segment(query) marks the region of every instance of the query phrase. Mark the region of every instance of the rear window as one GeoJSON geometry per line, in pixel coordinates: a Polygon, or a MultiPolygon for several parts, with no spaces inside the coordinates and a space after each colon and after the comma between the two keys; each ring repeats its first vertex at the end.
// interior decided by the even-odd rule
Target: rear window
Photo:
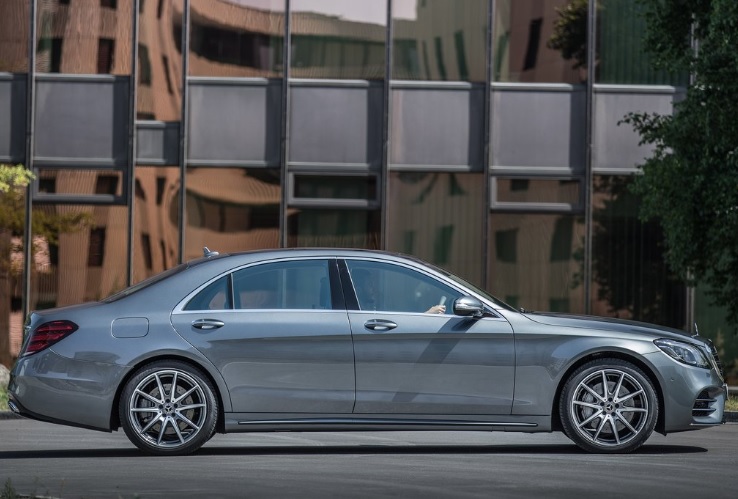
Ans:
{"type": "Polygon", "coordinates": [[[111,303],[133,294],[154,284],[179,273],[189,268],[190,264],[182,264],[150,277],[134,285],[124,289],[102,300],[105,303],[111,303]]]}

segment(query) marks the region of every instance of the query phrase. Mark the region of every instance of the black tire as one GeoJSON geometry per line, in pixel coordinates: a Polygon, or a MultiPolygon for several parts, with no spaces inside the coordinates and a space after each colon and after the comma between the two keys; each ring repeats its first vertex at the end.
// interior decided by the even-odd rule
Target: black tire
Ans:
{"type": "Polygon", "coordinates": [[[130,378],[122,392],[119,404],[119,417],[124,431],[133,444],[146,453],[156,455],[185,455],[195,452],[214,434],[218,416],[219,407],[214,388],[208,379],[202,372],[188,364],[180,361],[156,361],[141,368],[130,378]]]}
{"type": "Polygon", "coordinates": [[[651,435],[658,419],[659,404],[656,392],[649,378],[636,366],[629,362],[619,359],[605,358],[592,361],[578,368],[567,380],[562,391],[559,406],[561,421],[565,434],[583,450],[598,453],[629,453],[640,447],[651,435]]]}

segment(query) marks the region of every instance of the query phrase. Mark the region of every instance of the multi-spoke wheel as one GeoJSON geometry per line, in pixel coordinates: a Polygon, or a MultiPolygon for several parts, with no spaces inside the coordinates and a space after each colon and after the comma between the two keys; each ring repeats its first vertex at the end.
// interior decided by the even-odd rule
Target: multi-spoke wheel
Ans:
{"type": "Polygon", "coordinates": [[[658,400],[652,384],[640,369],[628,362],[617,359],[598,359],[583,366],[572,374],[563,389],[559,407],[563,428],[568,437],[584,450],[606,453],[621,453],[630,452],[641,446],[653,432],[658,416],[658,400]]]}
{"type": "Polygon", "coordinates": [[[213,388],[205,376],[187,364],[175,361],[160,361],[145,366],[130,379],[122,393],[119,408],[120,421],[128,438],[143,451],[154,454],[179,455],[191,453],[200,448],[214,433],[217,419],[218,407],[213,388]]]}

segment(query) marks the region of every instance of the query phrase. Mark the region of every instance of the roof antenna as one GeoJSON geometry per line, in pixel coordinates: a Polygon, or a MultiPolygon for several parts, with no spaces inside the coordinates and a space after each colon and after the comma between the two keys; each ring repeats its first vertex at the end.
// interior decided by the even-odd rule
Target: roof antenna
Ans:
{"type": "Polygon", "coordinates": [[[204,257],[208,258],[210,257],[219,255],[220,254],[216,251],[211,251],[206,245],[204,248],[203,246],[204,257]]]}

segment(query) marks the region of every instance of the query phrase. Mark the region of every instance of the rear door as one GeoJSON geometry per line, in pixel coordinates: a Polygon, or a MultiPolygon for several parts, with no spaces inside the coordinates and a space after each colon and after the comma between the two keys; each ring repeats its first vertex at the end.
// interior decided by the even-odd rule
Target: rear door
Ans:
{"type": "Polygon", "coordinates": [[[172,323],[179,333],[206,356],[221,372],[229,389],[234,412],[293,413],[352,413],[355,386],[352,342],[349,323],[338,281],[335,259],[316,258],[262,263],[239,269],[208,284],[172,314],[172,323]]]}

